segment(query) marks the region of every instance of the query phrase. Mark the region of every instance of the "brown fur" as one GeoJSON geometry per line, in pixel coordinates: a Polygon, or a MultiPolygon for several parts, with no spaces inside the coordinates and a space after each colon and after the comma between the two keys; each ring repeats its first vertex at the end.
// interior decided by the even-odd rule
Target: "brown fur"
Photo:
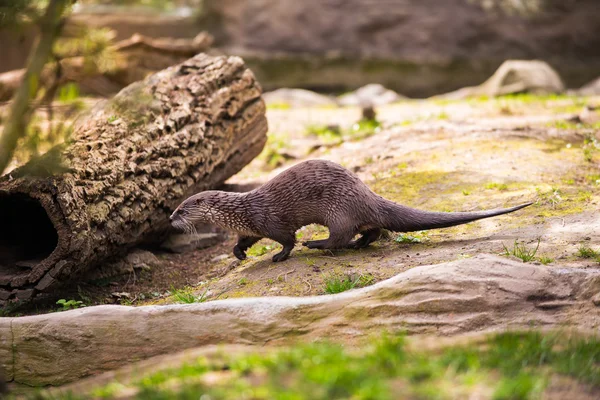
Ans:
{"type": "Polygon", "coordinates": [[[406,207],[385,199],[371,191],[357,176],[336,163],[322,160],[310,160],[298,164],[286,170],[259,188],[246,193],[234,193],[218,191],[201,192],[185,200],[171,216],[173,226],[180,229],[193,230],[193,224],[201,221],[211,223],[235,231],[239,234],[239,240],[233,251],[236,258],[245,259],[247,249],[263,237],[267,237],[282,244],[284,249],[273,257],[273,262],[287,259],[296,242],[295,233],[299,228],[313,223],[328,226],[330,233],[329,239],[304,242],[303,245],[313,249],[363,248],[379,238],[382,229],[400,232],[406,232],[453,226],[518,210],[531,204],[525,204],[511,208],[478,212],[456,213],[428,212],[406,207]],[[352,240],[358,232],[362,236],[356,240],[352,240]]]}

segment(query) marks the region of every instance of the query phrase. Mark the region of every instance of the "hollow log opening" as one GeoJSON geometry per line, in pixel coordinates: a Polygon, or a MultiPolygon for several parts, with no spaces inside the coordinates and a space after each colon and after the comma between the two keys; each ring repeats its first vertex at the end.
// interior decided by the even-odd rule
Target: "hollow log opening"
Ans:
{"type": "Polygon", "coordinates": [[[11,195],[9,196],[0,196],[0,245],[0,270],[17,267],[31,268],[50,255],[58,245],[58,234],[46,211],[38,201],[28,196],[22,195],[11,195]]]}

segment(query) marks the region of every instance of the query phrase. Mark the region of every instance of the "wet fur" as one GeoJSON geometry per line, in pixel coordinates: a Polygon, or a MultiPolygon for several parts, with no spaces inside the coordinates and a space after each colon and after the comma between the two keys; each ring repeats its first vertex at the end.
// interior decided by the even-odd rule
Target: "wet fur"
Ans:
{"type": "Polygon", "coordinates": [[[281,243],[284,249],[273,257],[273,262],[282,261],[288,258],[296,242],[295,232],[302,227],[313,223],[329,227],[330,236],[326,239],[303,242],[304,246],[314,249],[363,248],[379,238],[382,229],[400,232],[406,232],[453,226],[515,211],[532,203],[525,204],[511,208],[478,212],[455,213],[429,212],[406,207],[385,199],[371,191],[357,176],[336,163],[322,160],[310,160],[298,164],[286,170],[259,188],[246,193],[234,193],[219,191],[208,191],[199,193],[185,200],[171,216],[172,226],[190,232],[194,231],[194,223],[204,221],[238,232],[239,240],[232,252],[239,259],[246,259],[246,250],[259,240],[266,237],[281,243]],[[360,233],[358,240],[351,240],[360,233]]]}

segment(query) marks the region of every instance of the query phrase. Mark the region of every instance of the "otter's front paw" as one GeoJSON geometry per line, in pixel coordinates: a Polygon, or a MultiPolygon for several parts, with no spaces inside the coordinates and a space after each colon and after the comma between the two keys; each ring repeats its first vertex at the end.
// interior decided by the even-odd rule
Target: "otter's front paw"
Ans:
{"type": "Polygon", "coordinates": [[[236,245],[233,249],[233,253],[237,259],[238,258],[240,260],[244,260],[247,258],[246,255],[245,251],[243,251],[236,245]]]}

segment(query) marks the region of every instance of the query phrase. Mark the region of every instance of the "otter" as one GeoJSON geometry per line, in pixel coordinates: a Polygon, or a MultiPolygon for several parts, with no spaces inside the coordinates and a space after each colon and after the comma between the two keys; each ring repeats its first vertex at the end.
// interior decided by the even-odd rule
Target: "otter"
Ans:
{"type": "Polygon", "coordinates": [[[329,227],[328,239],[307,241],[301,244],[311,249],[364,248],[379,238],[383,228],[397,233],[449,227],[516,211],[532,204],[526,203],[511,208],[474,212],[428,212],[400,205],[376,194],[354,174],[336,163],[323,160],[308,160],[300,163],[284,171],[263,185],[249,192],[239,193],[209,190],[193,195],[180,204],[169,218],[173,227],[191,233],[195,231],[194,224],[198,222],[207,222],[235,232],[240,236],[232,253],[240,260],[246,259],[246,250],[259,240],[265,237],[281,243],[283,250],[272,257],[273,262],[283,261],[288,258],[296,242],[295,232],[302,227],[313,223],[329,227]],[[352,240],[360,232],[359,239],[352,240]]]}

